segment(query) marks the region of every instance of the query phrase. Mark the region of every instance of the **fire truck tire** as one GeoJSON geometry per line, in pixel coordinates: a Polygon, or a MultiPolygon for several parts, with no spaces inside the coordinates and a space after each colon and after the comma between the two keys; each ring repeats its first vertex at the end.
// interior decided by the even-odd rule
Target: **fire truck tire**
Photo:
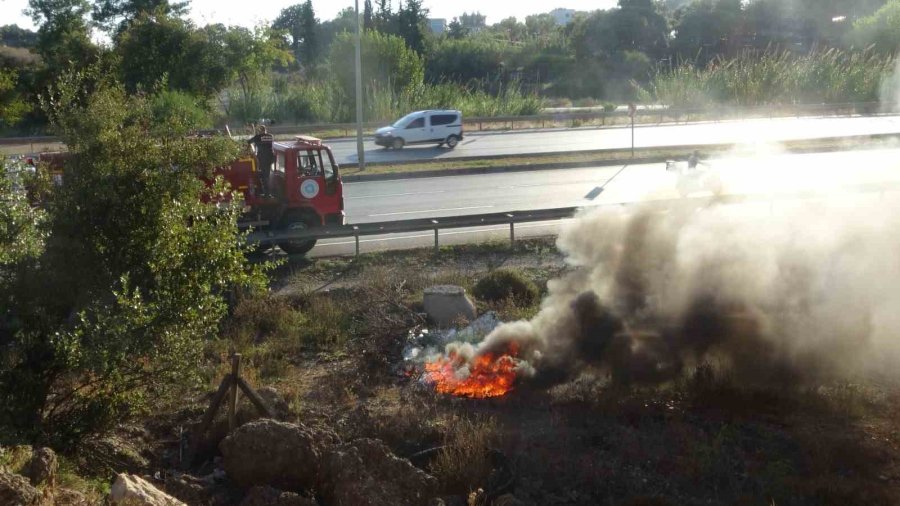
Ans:
{"type": "Polygon", "coordinates": [[[392,142],[391,147],[398,150],[403,148],[405,144],[405,142],[403,138],[397,137],[392,140],[392,142]]]}
{"type": "Polygon", "coordinates": [[[459,141],[459,138],[455,135],[451,135],[446,139],[445,143],[449,149],[454,149],[457,145],[459,141]]]}
{"type": "MultiPolygon", "coordinates": [[[[283,221],[282,230],[304,230],[320,226],[313,217],[306,216],[299,216],[295,215],[285,217],[283,221]]],[[[302,241],[282,241],[277,244],[285,253],[298,255],[307,253],[314,247],[317,241],[314,239],[302,241]]]]}

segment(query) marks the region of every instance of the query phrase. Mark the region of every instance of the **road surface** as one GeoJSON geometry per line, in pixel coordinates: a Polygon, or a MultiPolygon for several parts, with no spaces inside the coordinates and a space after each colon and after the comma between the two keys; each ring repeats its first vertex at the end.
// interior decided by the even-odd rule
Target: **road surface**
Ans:
{"type": "MultiPolygon", "coordinates": [[[[635,144],[637,148],[688,145],[743,143],[749,144],[834,137],[900,133],[900,116],[876,116],[872,117],[789,118],[683,124],[679,125],[639,126],[635,128],[635,144]]],[[[371,138],[367,138],[365,144],[367,162],[382,162],[443,159],[466,157],[531,154],[588,150],[629,148],[631,144],[631,132],[629,128],[617,127],[600,129],[560,129],[495,133],[471,133],[453,150],[437,148],[433,145],[409,146],[401,150],[388,150],[375,146],[371,138]]],[[[333,149],[338,163],[358,163],[355,139],[335,139],[327,142],[333,149]]]]}
{"type": "MultiPolygon", "coordinates": [[[[665,171],[665,163],[642,165],[550,170],[526,172],[351,183],[345,184],[345,206],[349,223],[357,223],[574,206],[608,205],[679,197],[676,187],[678,175],[665,171]]],[[[890,189],[884,194],[894,198],[900,185],[900,148],[797,155],[770,153],[749,157],[722,158],[706,161],[706,169],[715,171],[722,179],[725,194],[753,194],[772,198],[801,191],[827,195],[854,190],[860,185],[885,185],[890,189]]],[[[433,232],[361,237],[361,248],[364,252],[429,246],[433,244],[433,232]]],[[[509,231],[506,226],[440,231],[441,245],[507,238],[509,231]]],[[[354,240],[350,239],[321,240],[310,256],[332,256],[354,253],[354,240]]],[[[555,235],[563,221],[516,225],[516,237],[555,235]]]]}

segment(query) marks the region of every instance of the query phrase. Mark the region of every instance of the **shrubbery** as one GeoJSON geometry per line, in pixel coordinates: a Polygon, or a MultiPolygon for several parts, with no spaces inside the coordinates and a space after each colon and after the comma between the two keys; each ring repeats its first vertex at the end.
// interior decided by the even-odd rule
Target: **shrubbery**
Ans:
{"type": "MultiPolygon", "coordinates": [[[[196,384],[204,340],[214,337],[227,306],[224,295],[236,287],[261,288],[265,266],[248,265],[237,223],[240,206],[218,206],[203,200],[225,190],[221,179],[209,189],[198,176],[210,176],[212,168],[226,164],[237,155],[239,146],[226,138],[189,139],[181,134],[194,126],[190,116],[154,117],[154,112],[178,110],[154,107],[154,99],[144,95],[128,95],[120,84],[106,81],[95,68],[89,72],[68,75],[53,91],[46,111],[72,153],[65,166],[62,186],[54,189],[48,204],[46,227],[20,226],[15,232],[26,237],[3,243],[5,261],[0,265],[0,299],[5,312],[0,315],[0,406],[0,432],[4,437],[40,442],[62,450],[74,448],[85,436],[107,429],[196,384]]],[[[36,220],[12,200],[0,199],[0,214],[18,215],[25,226],[36,220]]]]}
{"type": "Polygon", "coordinates": [[[535,284],[518,271],[509,269],[498,269],[479,279],[473,290],[473,294],[479,299],[489,302],[499,302],[509,299],[514,299],[518,304],[529,305],[533,304],[539,299],[539,289],[535,284]]]}

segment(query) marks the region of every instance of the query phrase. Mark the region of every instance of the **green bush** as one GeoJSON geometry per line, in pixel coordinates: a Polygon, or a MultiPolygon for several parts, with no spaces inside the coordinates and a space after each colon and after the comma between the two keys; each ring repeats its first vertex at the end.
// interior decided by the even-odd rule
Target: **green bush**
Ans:
{"type": "MultiPolygon", "coordinates": [[[[209,200],[225,189],[220,178],[209,188],[198,176],[210,177],[212,169],[236,158],[240,145],[224,137],[188,139],[174,131],[154,130],[153,106],[147,95],[128,95],[121,84],[104,81],[98,68],[87,73],[66,75],[53,90],[47,113],[72,154],[64,168],[63,184],[54,189],[47,211],[47,238],[42,243],[34,233],[4,249],[4,259],[15,261],[17,269],[9,271],[9,281],[0,283],[0,295],[6,315],[0,321],[0,406],[0,433],[72,451],[85,438],[152,409],[159,402],[178,398],[200,381],[199,368],[204,341],[213,338],[228,307],[224,295],[237,287],[263,288],[265,266],[248,264],[237,223],[241,206],[218,206],[209,200]]],[[[23,214],[14,208],[13,217],[23,214]]]]}
{"type": "Polygon", "coordinates": [[[473,292],[477,298],[488,302],[500,302],[511,298],[520,304],[530,305],[535,303],[539,296],[539,289],[534,283],[518,271],[509,269],[498,269],[481,278],[475,285],[473,292]]]}
{"type": "Polygon", "coordinates": [[[211,113],[202,99],[188,93],[179,91],[161,91],[152,97],[151,102],[152,112],[156,123],[159,127],[174,131],[183,132],[192,128],[212,128],[212,117],[211,113]]]}

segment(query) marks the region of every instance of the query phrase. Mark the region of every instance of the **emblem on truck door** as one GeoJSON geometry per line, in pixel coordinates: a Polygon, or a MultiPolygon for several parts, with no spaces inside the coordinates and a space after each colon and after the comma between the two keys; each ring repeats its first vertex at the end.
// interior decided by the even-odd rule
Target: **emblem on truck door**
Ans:
{"type": "Polygon", "coordinates": [[[301,194],[304,198],[311,199],[317,196],[320,190],[318,182],[314,180],[310,179],[305,181],[301,184],[300,191],[301,194]]]}

